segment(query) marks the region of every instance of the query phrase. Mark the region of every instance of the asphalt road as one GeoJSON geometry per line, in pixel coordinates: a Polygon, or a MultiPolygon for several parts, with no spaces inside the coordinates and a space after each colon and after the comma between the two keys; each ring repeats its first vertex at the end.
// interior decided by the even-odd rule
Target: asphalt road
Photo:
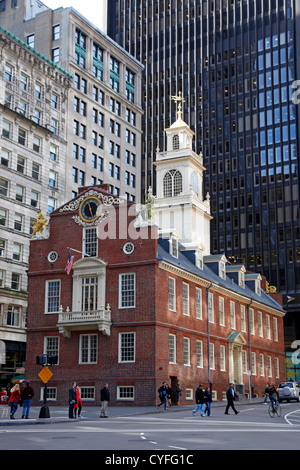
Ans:
{"type": "Polygon", "coordinates": [[[166,411],[161,410],[143,414],[127,416],[113,416],[108,419],[84,419],[33,425],[22,422],[22,426],[0,426],[0,450],[73,450],[102,450],[101,458],[105,464],[129,464],[133,469],[146,462],[153,464],[172,463],[195,464],[199,455],[196,451],[207,450],[300,450],[300,403],[282,403],[282,417],[270,418],[267,405],[260,404],[238,405],[239,414],[224,415],[224,407],[213,407],[211,417],[192,416],[191,409],[166,411]],[[160,452],[163,456],[170,455],[180,460],[177,462],[159,462],[160,452]],[[115,461],[125,457],[133,460],[115,461]]]}

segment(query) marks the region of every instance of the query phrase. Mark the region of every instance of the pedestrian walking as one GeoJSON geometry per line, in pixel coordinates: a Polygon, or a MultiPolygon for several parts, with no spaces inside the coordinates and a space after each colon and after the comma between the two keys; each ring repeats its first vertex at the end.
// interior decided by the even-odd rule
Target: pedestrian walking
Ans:
{"type": "Polygon", "coordinates": [[[21,397],[23,408],[22,415],[22,419],[29,419],[29,414],[33,396],[34,398],[34,390],[30,384],[30,380],[27,380],[23,389],[21,393],[21,397]]]}
{"type": "Polygon", "coordinates": [[[77,402],[76,388],[76,382],[73,382],[72,385],[69,390],[69,419],[73,419],[75,418],[74,414],[74,410],[76,402],[77,402]]]}
{"type": "Polygon", "coordinates": [[[18,403],[20,398],[20,389],[19,384],[17,384],[12,388],[10,390],[10,394],[9,401],[8,403],[11,409],[10,414],[10,419],[15,419],[14,415],[16,412],[18,407],[18,403]]]}
{"type": "Polygon", "coordinates": [[[75,387],[76,395],[76,402],[74,406],[74,413],[75,419],[77,416],[77,410],[78,412],[78,418],[81,418],[82,402],[80,392],[80,390],[77,383],[75,387]]]}
{"type": "Polygon", "coordinates": [[[196,412],[200,410],[201,410],[201,416],[203,417],[205,416],[204,412],[205,406],[205,400],[203,388],[202,389],[203,385],[201,384],[199,384],[195,394],[196,407],[195,408],[192,412],[193,416],[195,416],[196,412]]]}
{"type": "Polygon", "coordinates": [[[171,388],[167,383],[167,406],[170,407],[172,406],[172,395],[173,393],[171,388]]]}
{"type": "Polygon", "coordinates": [[[101,400],[101,405],[100,418],[108,418],[107,414],[107,410],[108,404],[110,400],[110,392],[108,386],[107,382],[102,389],[101,389],[100,395],[101,394],[100,398],[101,400]]]}
{"type": "Polygon", "coordinates": [[[159,408],[163,403],[164,407],[164,410],[168,409],[167,408],[167,385],[164,381],[162,385],[158,390],[159,397],[161,401],[160,402],[157,406],[159,408]]]}
{"type": "Polygon", "coordinates": [[[236,415],[237,413],[238,415],[239,411],[237,411],[234,405],[234,400],[237,399],[237,396],[235,392],[233,387],[234,387],[233,383],[230,383],[229,386],[226,391],[227,403],[225,414],[229,414],[228,411],[230,407],[231,407],[236,415]]]}
{"type": "Polygon", "coordinates": [[[210,416],[211,412],[212,395],[209,387],[206,387],[204,393],[205,405],[205,409],[204,414],[208,413],[207,414],[207,416],[210,416]]]}
{"type": "Polygon", "coordinates": [[[176,386],[177,401],[177,405],[179,406],[181,405],[180,400],[181,392],[182,390],[180,386],[178,380],[176,386]]]}

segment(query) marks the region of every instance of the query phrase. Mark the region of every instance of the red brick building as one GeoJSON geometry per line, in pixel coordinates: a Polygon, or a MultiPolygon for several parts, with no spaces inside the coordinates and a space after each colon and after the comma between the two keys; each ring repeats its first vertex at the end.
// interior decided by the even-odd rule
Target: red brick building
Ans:
{"type": "Polygon", "coordinates": [[[158,158],[157,174],[160,191],[166,191],[165,195],[159,193],[156,202],[157,226],[151,223],[151,208],[147,219],[136,225],[136,205],[109,195],[103,187],[83,188],[79,195],[51,214],[48,232],[31,241],[30,250],[26,373],[36,389],[36,405],[42,396],[43,384],[38,376],[42,366],[36,364],[36,355],[58,355],[58,364],[52,367],[53,376],[48,383],[48,398],[60,405],[67,403],[68,390],[73,379],[79,384],[85,404],[99,405],[101,387],[107,381],[111,391],[112,404],[153,405],[158,401],[157,390],[163,381],[167,381],[174,390],[178,380],[182,389],[181,402],[193,403],[195,390],[199,383],[212,384],[214,399],[221,400],[229,383],[233,381],[238,392],[249,393],[249,383],[254,394],[262,395],[267,382],[277,383],[284,379],[283,311],[279,294],[266,294],[266,280],[258,274],[247,273],[243,265],[230,265],[223,254],[216,256],[209,255],[209,230],[192,230],[183,237],[178,229],[201,226],[210,220],[209,198],[202,200],[201,191],[196,192],[195,175],[201,185],[202,170],[201,156],[195,155],[190,145],[191,132],[179,116],[177,122],[169,129],[170,151],[158,158]],[[75,259],[69,275],[65,269],[69,251],[75,259]],[[167,212],[171,218],[165,222],[167,212]],[[191,221],[194,217],[198,218],[195,224],[191,221]]]}

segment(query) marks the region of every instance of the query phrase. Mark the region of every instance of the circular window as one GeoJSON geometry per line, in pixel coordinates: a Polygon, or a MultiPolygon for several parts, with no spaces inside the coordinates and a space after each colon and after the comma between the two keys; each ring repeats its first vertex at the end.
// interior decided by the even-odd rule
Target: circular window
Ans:
{"type": "Polygon", "coordinates": [[[133,243],[129,242],[127,242],[123,247],[123,249],[124,253],[129,255],[130,254],[134,251],[134,247],[133,243]]]}
{"type": "Polygon", "coordinates": [[[48,261],[52,263],[53,263],[58,259],[58,255],[55,251],[51,251],[48,255],[48,261]]]}

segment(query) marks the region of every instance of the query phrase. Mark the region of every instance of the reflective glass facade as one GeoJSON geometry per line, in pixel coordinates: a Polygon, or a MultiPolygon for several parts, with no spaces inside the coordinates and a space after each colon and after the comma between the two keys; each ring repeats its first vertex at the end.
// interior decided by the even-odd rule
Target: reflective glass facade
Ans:
{"type": "Polygon", "coordinates": [[[196,134],[196,152],[202,151],[206,168],[205,192],[210,191],[212,212],[211,248],[213,253],[224,252],[231,262],[245,260],[247,268],[265,275],[269,283],[284,294],[284,304],[288,311],[285,322],[287,346],[300,335],[300,250],[299,205],[299,128],[298,121],[300,94],[297,84],[297,57],[299,56],[296,33],[299,29],[300,2],[293,0],[191,0],[165,1],[109,0],[111,22],[108,29],[111,36],[145,65],[143,84],[144,117],[143,172],[143,190],[147,191],[149,185],[155,186],[152,163],[157,147],[165,151],[164,130],[175,119],[175,106],[170,97],[181,91],[185,99],[183,117],[196,134]],[[288,302],[288,296],[294,299],[288,302]]]}

